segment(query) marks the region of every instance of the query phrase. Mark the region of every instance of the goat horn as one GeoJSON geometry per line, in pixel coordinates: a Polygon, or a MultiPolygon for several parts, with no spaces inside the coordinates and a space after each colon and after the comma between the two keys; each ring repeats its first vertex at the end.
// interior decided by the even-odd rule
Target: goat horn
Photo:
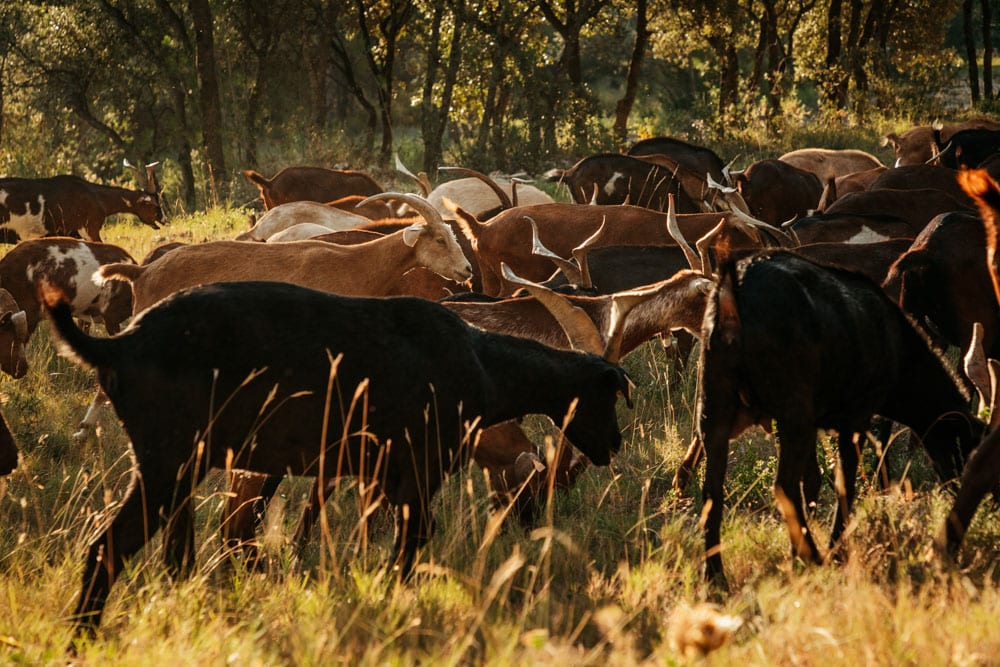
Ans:
{"type": "Polygon", "coordinates": [[[383,192],[368,197],[356,205],[358,208],[374,201],[387,200],[398,200],[403,201],[409,205],[419,213],[428,224],[436,224],[445,225],[443,218],[440,212],[436,209],[424,198],[412,193],[383,192]]]}
{"type": "Polygon", "coordinates": [[[991,404],[990,383],[990,376],[987,358],[983,346],[984,328],[981,322],[974,322],[973,327],[973,334],[968,348],[963,359],[963,367],[966,375],[978,392],[980,399],[980,412],[991,404]]]}
{"type": "Polygon", "coordinates": [[[532,231],[532,254],[548,258],[552,260],[565,275],[569,282],[575,284],[582,284],[582,273],[579,266],[553,252],[541,243],[537,225],[534,219],[529,216],[523,216],[530,223],[532,231]]]}
{"type": "Polygon", "coordinates": [[[990,431],[994,430],[1000,422],[1000,387],[997,386],[1000,384],[1000,361],[991,358],[988,362],[990,382],[991,401],[990,408],[990,415],[988,427],[990,431]]]}
{"type": "Polygon", "coordinates": [[[677,243],[683,252],[691,268],[696,271],[698,270],[699,261],[697,256],[684,237],[679,227],[675,210],[674,199],[672,194],[668,195],[667,228],[670,235],[677,243]]]}
{"type": "Polygon", "coordinates": [[[749,214],[737,209],[732,209],[732,212],[738,221],[735,226],[752,238],[756,243],[761,244],[761,239],[758,228],[769,228],[774,229],[774,226],[750,216],[749,214]]]}
{"type": "Polygon", "coordinates": [[[611,314],[606,335],[607,341],[601,354],[604,359],[613,363],[619,363],[621,356],[621,348],[627,316],[633,308],[647,301],[663,288],[663,283],[658,283],[653,286],[620,292],[613,294],[611,300],[611,314]]]}
{"type": "Polygon", "coordinates": [[[589,251],[606,235],[606,216],[602,216],[602,222],[598,229],[589,237],[572,250],[572,257],[576,262],[581,274],[581,285],[588,288],[593,287],[592,280],[589,269],[588,258],[589,251]]]}
{"type": "Polygon", "coordinates": [[[712,275],[712,268],[708,252],[710,246],[718,236],[724,233],[729,233],[730,225],[728,218],[723,217],[718,224],[696,241],[695,246],[697,248],[701,261],[701,272],[704,276],[708,277],[712,275]]]}
{"type": "Polygon", "coordinates": [[[430,194],[429,182],[426,182],[426,174],[424,179],[422,179],[407,168],[400,158],[398,152],[394,154],[395,166],[396,170],[412,179],[420,189],[423,197],[425,198],[430,194]]]}
{"type": "Polygon", "coordinates": [[[730,186],[726,186],[719,183],[712,178],[710,172],[706,172],[706,181],[709,188],[719,190],[724,193],[737,192],[736,188],[730,186]]]}
{"type": "Polygon", "coordinates": [[[573,305],[566,298],[539,284],[520,278],[505,263],[501,263],[501,272],[505,280],[523,287],[550,312],[560,325],[570,342],[571,347],[576,350],[602,355],[606,346],[597,327],[585,311],[573,305]]]}
{"type": "Polygon", "coordinates": [[[510,198],[504,190],[493,179],[478,171],[462,167],[444,166],[438,168],[439,171],[461,174],[478,179],[491,188],[498,197],[504,210],[511,208],[513,205],[510,198]]]}
{"type": "Polygon", "coordinates": [[[12,313],[11,320],[14,325],[15,334],[19,341],[26,344],[28,337],[28,332],[26,314],[24,310],[23,310],[12,313]]]}

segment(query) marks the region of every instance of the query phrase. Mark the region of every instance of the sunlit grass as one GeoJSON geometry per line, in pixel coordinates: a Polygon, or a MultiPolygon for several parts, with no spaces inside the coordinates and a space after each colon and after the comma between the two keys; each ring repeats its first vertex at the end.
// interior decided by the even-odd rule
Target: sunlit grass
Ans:
{"type": "MultiPolygon", "coordinates": [[[[376,512],[371,543],[363,549],[357,538],[358,493],[349,482],[328,503],[326,529],[318,529],[302,555],[288,545],[309,481],[286,480],[273,504],[264,549],[268,561],[262,572],[250,572],[221,548],[218,525],[224,498],[221,476],[214,475],[198,488],[198,563],[191,578],[175,582],[166,577],[158,538],[134,559],[114,587],[98,639],[80,646],[81,664],[287,665],[531,664],[622,665],[683,663],[668,641],[670,612],[679,605],[711,600],[745,622],[731,642],[707,658],[712,665],[993,664],[1000,652],[997,551],[1000,523],[992,507],[978,514],[959,570],[943,569],[930,548],[951,499],[925,482],[927,466],[917,451],[910,483],[882,493],[870,477],[861,483],[858,508],[848,529],[846,563],[812,568],[791,560],[787,532],[771,502],[775,450],[772,438],[755,431],[732,445],[722,545],[731,591],[722,598],[702,582],[701,501],[674,495],[670,481],[692,434],[695,394],[694,361],[681,373],[670,373],[662,344],[653,340],[625,362],[637,386],[635,409],[619,408],[626,443],[610,467],[587,469],[574,488],[555,497],[533,530],[510,523],[501,529],[490,510],[481,473],[472,465],[451,477],[433,503],[439,529],[421,555],[414,581],[400,586],[383,569],[392,545],[391,520],[376,512]]],[[[67,619],[77,599],[85,548],[112,516],[131,478],[127,439],[110,409],[101,414],[99,439],[80,445],[70,438],[95,389],[93,373],[58,357],[44,323],[31,341],[29,377],[0,383],[0,400],[22,451],[20,468],[0,483],[0,661],[7,664],[63,664],[72,629],[67,619]]],[[[246,224],[243,211],[217,210],[172,220],[160,231],[122,221],[107,227],[105,237],[139,257],[162,241],[230,238],[246,224]]],[[[810,524],[824,546],[833,514],[832,492],[827,484],[810,524]]],[[[170,410],[173,400],[166,395],[155,409],[170,410]]]]}

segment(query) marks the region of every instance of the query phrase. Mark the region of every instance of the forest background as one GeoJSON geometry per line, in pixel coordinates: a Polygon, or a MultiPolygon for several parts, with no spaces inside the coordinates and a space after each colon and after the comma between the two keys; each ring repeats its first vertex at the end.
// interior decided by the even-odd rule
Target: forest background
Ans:
{"type": "Polygon", "coordinates": [[[121,159],[161,161],[168,212],[183,213],[221,203],[240,205],[255,194],[238,172],[251,167],[270,175],[286,165],[306,163],[386,172],[393,154],[432,174],[439,164],[534,174],[596,152],[621,150],[637,138],[665,134],[713,147],[726,159],[812,145],[865,148],[877,153],[879,135],[892,128],[998,110],[992,74],[998,0],[59,0],[0,4],[0,175],[33,176],[74,173],[103,182],[128,180],[121,159]]]}

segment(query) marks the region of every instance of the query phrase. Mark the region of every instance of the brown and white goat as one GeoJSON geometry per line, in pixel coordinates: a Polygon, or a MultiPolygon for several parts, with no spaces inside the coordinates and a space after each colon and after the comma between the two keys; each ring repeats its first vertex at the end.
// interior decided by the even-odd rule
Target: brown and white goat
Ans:
{"type": "Polygon", "coordinates": [[[157,163],[147,166],[147,190],[135,190],[92,183],[74,175],[62,175],[40,179],[11,178],[0,180],[0,233],[7,234],[5,240],[14,241],[49,236],[67,236],[78,234],[86,240],[100,242],[100,229],[107,217],[118,212],[136,215],[144,223],[156,229],[163,220],[159,196],[153,171],[157,163]],[[9,234],[16,235],[12,240],[9,234]]]}

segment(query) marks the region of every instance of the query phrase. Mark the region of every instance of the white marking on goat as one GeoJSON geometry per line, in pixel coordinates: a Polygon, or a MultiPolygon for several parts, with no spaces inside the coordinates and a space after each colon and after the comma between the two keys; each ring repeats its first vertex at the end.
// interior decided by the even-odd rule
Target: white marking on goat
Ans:
{"type": "Polygon", "coordinates": [[[897,159],[894,164],[894,167],[897,168],[901,166],[901,162],[902,158],[897,158],[897,159]]]}
{"type": "Polygon", "coordinates": [[[616,182],[621,179],[624,179],[624,174],[620,172],[615,172],[607,182],[604,187],[605,193],[610,196],[614,194],[616,187],[616,182]]]}
{"type": "MultiPolygon", "coordinates": [[[[0,223],[0,228],[7,228],[16,232],[19,238],[23,240],[42,237],[47,233],[44,223],[44,214],[45,200],[43,195],[38,195],[38,214],[32,214],[30,202],[26,202],[25,214],[15,214],[8,209],[9,219],[4,222],[0,223]]],[[[0,204],[5,204],[8,195],[7,191],[1,191],[0,204]]]]}
{"type": "Polygon", "coordinates": [[[847,243],[856,243],[854,244],[879,242],[883,241],[890,240],[891,236],[882,235],[865,226],[862,226],[859,232],[845,241],[847,243]]]}
{"type": "Polygon", "coordinates": [[[75,290],[75,295],[71,302],[72,311],[78,316],[102,299],[107,300],[110,289],[97,284],[90,278],[100,269],[100,263],[89,247],[81,243],[74,247],[64,249],[57,245],[52,245],[47,248],[47,256],[27,266],[26,273],[29,281],[34,282],[36,276],[47,275],[65,271],[68,275],[62,285],[75,290]]]}

